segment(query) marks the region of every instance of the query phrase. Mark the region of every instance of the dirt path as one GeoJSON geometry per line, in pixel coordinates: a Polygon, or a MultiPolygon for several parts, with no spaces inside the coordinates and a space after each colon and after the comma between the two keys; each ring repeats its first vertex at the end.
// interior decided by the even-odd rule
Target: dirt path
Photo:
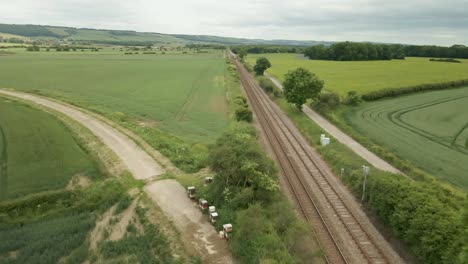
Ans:
{"type": "Polygon", "coordinates": [[[207,216],[204,216],[198,208],[196,204],[187,198],[185,189],[175,180],[161,180],[149,184],[145,186],[145,191],[150,195],[153,200],[159,204],[161,208],[174,223],[179,230],[185,230],[181,235],[184,241],[192,244],[194,248],[198,251],[198,255],[201,255],[204,263],[211,263],[228,264],[233,262],[228,253],[227,243],[223,240],[221,240],[213,227],[207,220],[207,216]]]}
{"type": "MultiPolygon", "coordinates": [[[[401,171],[391,165],[387,162],[376,155],[367,149],[359,143],[343,132],[338,128],[327,120],[318,114],[306,105],[303,105],[303,111],[308,117],[332,136],[337,140],[343,144],[347,146],[358,155],[364,159],[376,168],[386,171],[394,173],[402,174],[401,171]]],[[[276,79],[272,76],[266,73],[265,72],[265,76],[271,80],[278,88],[282,90],[283,88],[282,84],[276,79]]]]}
{"type": "MultiPolygon", "coordinates": [[[[170,181],[164,180],[157,182],[149,182],[145,189],[149,196],[156,202],[163,211],[165,215],[169,217],[174,221],[187,245],[196,250],[200,255],[205,263],[233,263],[226,243],[218,237],[214,228],[200,212],[194,203],[186,196],[184,188],[177,181],[170,181]]],[[[156,161],[131,139],[103,121],[83,112],[78,108],[64,103],[59,103],[37,95],[30,94],[7,90],[0,89],[0,94],[11,96],[34,102],[39,105],[47,107],[62,113],[75,120],[90,130],[94,134],[120,158],[135,178],[145,180],[153,180],[157,176],[163,174],[165,171],[156,161]]]]}

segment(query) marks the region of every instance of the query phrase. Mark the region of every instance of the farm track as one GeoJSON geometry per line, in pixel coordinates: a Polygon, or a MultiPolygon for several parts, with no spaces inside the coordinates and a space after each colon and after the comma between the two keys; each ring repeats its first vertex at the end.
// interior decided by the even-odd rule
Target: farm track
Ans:
{"type": "Polygon", "coordinates": [[[324,170],[325,163],[314,153],[307,148],[307,144],[287,118],[262,90],[242,65],[235,61],[241,76],[241,80],[255,114],[270,144],[279,164],[282,174],[286,179],[303,216],[313,227],[323,249],[326,253],[326,263],[392,263],[381,248],[379,243],[376,243],[366,228],[340,195],[340,192],[329,179],[330,175],[324,170]]]}

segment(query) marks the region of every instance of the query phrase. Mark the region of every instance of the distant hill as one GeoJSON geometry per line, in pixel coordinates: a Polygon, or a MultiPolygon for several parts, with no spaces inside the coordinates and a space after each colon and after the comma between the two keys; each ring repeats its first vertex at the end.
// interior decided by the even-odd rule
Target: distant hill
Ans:
{"type": "Polygon", "coordinates": [[[328,42],[308,41],[286,40],[274,40],[252,39],[225,37],[202,35],[165,34],[146,32],[141,32],[122,30],[91,29],[87,28],[78,28],[54,26],[30,25],[0,24],[0,33],[7,34],[10,38],[16,36],[19,38],[28,38],[32,40],[62,40],[80,42],[84,42],[108,44],[133,45],[156,44],[167,44],[171,43],[182,44],[189,44],[193,43],[206,44],[241,45],[284,45],[307,46],[318,44],[331,44],[328,42]]]}

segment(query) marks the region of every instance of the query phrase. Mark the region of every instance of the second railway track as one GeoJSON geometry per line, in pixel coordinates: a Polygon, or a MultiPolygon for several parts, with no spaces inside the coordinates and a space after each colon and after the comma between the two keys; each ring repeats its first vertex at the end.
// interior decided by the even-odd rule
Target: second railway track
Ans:
{"type": "Polygon", "coordinates": [[[328,178],[327,172],[323,170],[323,161],[308,149],[306,141],[299,135],[290,121],[286,117],[261,89],[253,78],[237,60],[234,61],[241,75],[241,80],[255,114],[276,156],[281,171],[285,178],[304,217],[312,226],[321,246],[325,252],[326,263],[390,263],[387,257],[375,242],[355,215],[340,196],[338,192],[328,178]],[[328,216],[324,214],[324,210],[330,210],[328,216]],[[335,220],[330,221],[330,211],[335,220]]]}

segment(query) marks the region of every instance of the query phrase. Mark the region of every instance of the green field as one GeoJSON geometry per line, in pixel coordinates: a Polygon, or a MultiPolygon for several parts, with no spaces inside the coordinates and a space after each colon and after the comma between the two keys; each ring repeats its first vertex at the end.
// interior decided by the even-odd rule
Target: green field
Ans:
{"type": "Polygon", "coordinates": [[[349,109],[344,114],[346,121],[362,135],[366,135],[374,142],[385,147],[401,158],[411,162],[423,170],[428,172],[439,178],[464,189],[468,188],[468,87],[465,88],[424,93],[370,103],[365,103],[358,107],[349,109]]]}
{"type": "Polygon", "coordinates": [[[212,142],[224,129],[228,124],[227,104],[225,96],[224,81],[225,63],[222,50],[199,54],[148,54],[126,55],[116,50],[108,49],[100,52],[82,54],[78,52],[31,52],[19,51],[16,55],[0,56],[0,87],[29,91],[36,91],[66,100],[105,113],[123,112],[127,117],[135,118],[142,126],[151,126],[179,136],[191,142],[212,142]]]}
{"type": "Polygon", "coordinates": [[[95,165],[89,156],[81,149],[65,126],[49,114],[22,104],[0,97],[0,200],[15,198],[38,192],[64,188],[73,175],[80,174],[91,176],[95,176],[97,172],[95,165]]]}
{"type": "Polygon", "coordinates": [[[299,67],[303,67],[317,74],[321,79],[325,80],[325,90],[332,91],[345,95],[348,91],[355,90],[360,94],[371,91],[378,90],[385,88],[396,88],[429,83],[453,81],[454,80],[468,79],[468,60],[459,60],[463,63],[452,63],[430,62],[428,58],[406,58],[406,60],[376,61],[333,61],[311,60],[304,59],[297,54],[260,54],[256,55],[248,54],[247,61],[253,65],[257,57],[266,56],[272,64],[272,67],[266,71],[282,81],[284,76],[288,71],[299,67]]]}

